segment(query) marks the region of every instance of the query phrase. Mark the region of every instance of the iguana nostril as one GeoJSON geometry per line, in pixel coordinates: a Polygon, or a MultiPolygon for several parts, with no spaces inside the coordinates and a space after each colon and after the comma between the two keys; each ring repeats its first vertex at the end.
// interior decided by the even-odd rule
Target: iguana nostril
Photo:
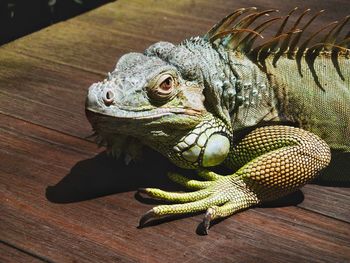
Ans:
{"type": "Polygon", "coordinates": [[[111,90],[107,90],[104,94],[103,99],[104,102],[107,106],[113,103],[114,99],[114,94],[111,90]]]}

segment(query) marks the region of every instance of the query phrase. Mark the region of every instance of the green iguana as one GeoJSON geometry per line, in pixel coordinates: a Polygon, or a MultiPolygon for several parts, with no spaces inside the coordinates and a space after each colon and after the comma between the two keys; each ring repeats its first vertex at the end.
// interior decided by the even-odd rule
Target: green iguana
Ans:
{"type": "Polygon", "coordinates": [[[330,148],[346,153],[350,152],[350,51],[349,47],[350,33],[345,32],[350,16],[327,25],[302,40],[306,29],[322,11],[307,19],[308,10],[302,12],[290,27],[288,20],[296,8],[285,17],[267,18],[261,22],[257,22],[276,10],[258,11],[254,8],[241,8],[226,17],[203,36],[188,39],[177,45],[166,42],[159,42],[152,45],[142,53],[130,53],[121,57],[112,73],[103,81],[92,85],[89,89],[86,104],[87,116],[99,139],[107,144],[112,153],[118,156],[122,150],[135,157],[143,145],[149,146],[162,154],[179,167],[198,170],[198,175],[206,180],[192,180],[178,174],[170,173],[170,179],[196,191],[181,193],[164,191],[152,188],[139,189],[150,196],[177,203],[156,206],[142,217],[140,225],[160,216],[206,211],[203,223],[207,232],[211,221],[217,218],[230,216],[238,211],[288,194],[298,189],[321,173],[329,165],[331,158],[330,148]],[[260,44],[256,41],[267,27],[277,23],[279,29],[274,37],[260,44]],[[222,176],[209,169],[220,164],[232,170],[232,175],[222,176]]]}

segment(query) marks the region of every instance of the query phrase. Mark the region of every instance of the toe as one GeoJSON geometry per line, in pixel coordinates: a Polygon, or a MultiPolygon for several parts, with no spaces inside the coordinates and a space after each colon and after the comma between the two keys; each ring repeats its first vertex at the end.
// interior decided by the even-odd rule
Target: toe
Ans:
{"type": "Polygon", "coordinates": [[[176,173],[168,173],[168,177],[174,182],[179,184],[189,189],[198,190],[207,188],[212,185],[212,182],[210,181],[204,181],[192,180],[181,175],[176,173]]]}
{"type": "Polygon", "coordinates": [[[198,171],[198,175],[203,178],[210,181],[215,181],[220,179],[226,176],[223,176],[219,175],[214,172],[203,169],[199,169],[198,171]]]}
{"type": "Polygon", "coordinates": [[[169,192],[154,188],[141,188],[138,193],[142,193],[146,194],[151,197],[154,198],[171,202],[177,202],[182,203],[191,202],[203,199],[210,195],[210,191],[206,189],[196,191],[192,192],[169,192]]]}

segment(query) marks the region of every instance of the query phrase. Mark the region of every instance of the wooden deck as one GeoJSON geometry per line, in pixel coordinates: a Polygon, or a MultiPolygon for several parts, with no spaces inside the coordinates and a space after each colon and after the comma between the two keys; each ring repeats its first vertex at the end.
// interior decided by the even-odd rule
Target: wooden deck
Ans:
{"type": "Polygon", "coordinates": [[[120,0],[64,22],[59,23],[4,46],[0,47],[0,164],[1,186],[0,235],[0,262],[232,262],[350,262],[350,188],[308,185],[282,204],[251,209],[233,216],[212,227],[209,236],[196,235],[196,228],[203,218],[201,214],[163,222],[143,229],[137,229],[139,217],[155,204],[151,201],[142,199],[135,194],[137,187],[150,186],[173,187],[164,174],[172,167],[160,156],[149,156],[149,163],[126,165],[112,160],[92,142],[84,138],[92,132],[84,114],[84,103],[87,90],[90,84],[102,79],[122,54],[132,51],[142,51],[153,42],[164,40],[177,43],[186,37],[202,34],[221,18],[237,7],[257,6],[264,8],[277,8],[284,14],[295,6],[310,7],[314,10],[327,9],[326,13],[315,22],[314,29],[323,23],[339,19],[348,14],[349,6],[347,0],[327,1],[284,1],[274,0],[258,1],[244,0],[224,1],[194,0],[174,1],[138,0],[134,1],[120,0]]]}

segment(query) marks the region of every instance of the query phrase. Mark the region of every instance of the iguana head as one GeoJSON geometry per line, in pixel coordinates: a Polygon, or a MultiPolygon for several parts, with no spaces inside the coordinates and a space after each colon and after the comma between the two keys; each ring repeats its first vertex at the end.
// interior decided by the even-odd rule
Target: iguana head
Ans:
{"type": "Polygon", "coordinates": [[[203,93],[205,86],[200,66],[193,57],[188,49],[181,45],[177,46],[164,42],[159,42],[147,49],[144,54],[138,53],[129,53],[120,58],[115,68],[104,81],[94,84],[90,87],[86,101],[86,110],[87,116],[97,134],[112,148],[129,148],[129,144],[136,141],[149,146],[160,152],[177,165],[186,168],[192,168],[217,165],[225,159],[230,147],[229,136],[229,130],[221,119],[214,117],[207,109],[207,105],[203,93]]]}

